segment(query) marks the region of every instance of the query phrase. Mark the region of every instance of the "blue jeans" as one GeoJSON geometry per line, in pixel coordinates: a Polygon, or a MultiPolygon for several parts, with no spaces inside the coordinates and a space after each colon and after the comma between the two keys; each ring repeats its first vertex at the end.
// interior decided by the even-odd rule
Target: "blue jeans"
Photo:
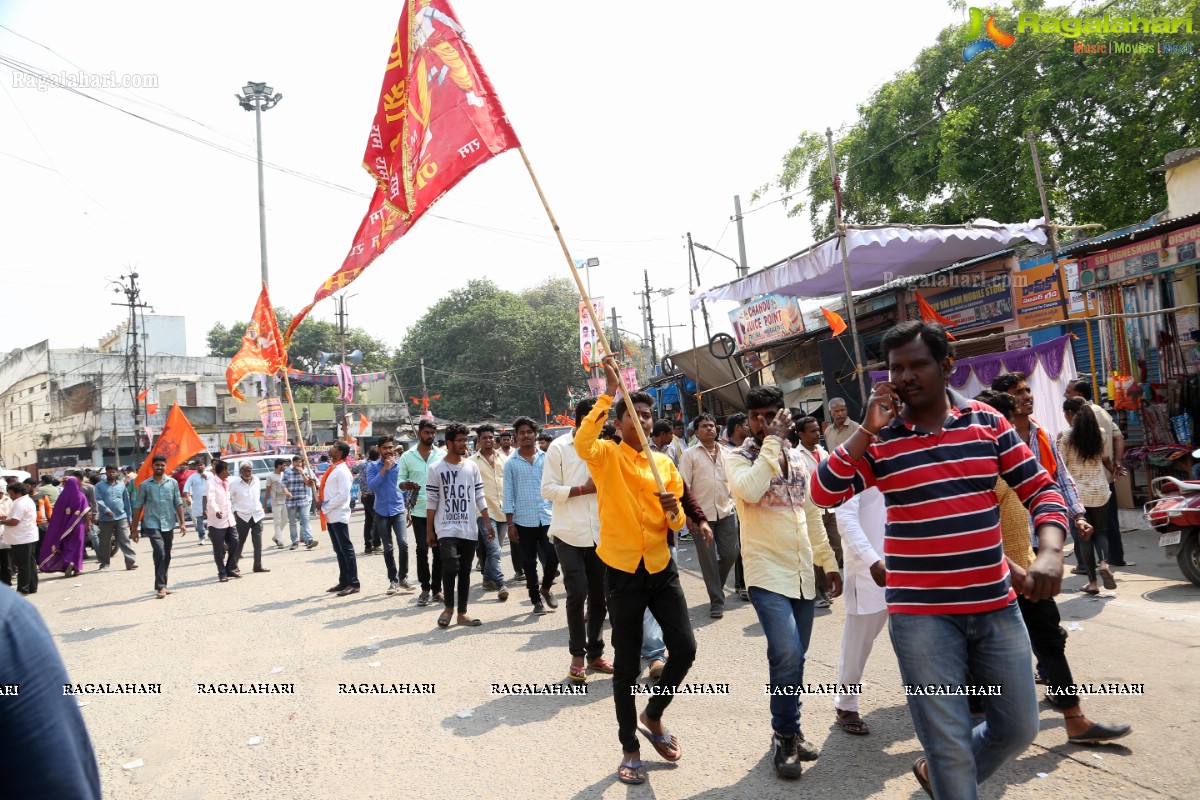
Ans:
{"type": "Polygon", "coordinates": [[[297,544],[301,537],[305,543],[311,542],[312,538],[309,520],[308,507],[289,506],[287,507],[291,544],[297,544]],[[300,532],[299,538],[297,534],[297,524],[299,522],[300,532]]]}
{"type": "MultiPolygon", "coordinates": [[[[664,660],[666,648],[661,627],[648,608],[643,615],[643,642],[641,652],[642,657],[648,661],[659,660],[664,660]]],[[[669,546],[672,558],[676,561],[677,547],[669,546]]]]}
{"type": "Polygon", "coordinates": [[[506,530],[507,522],[492,522],[495,535],[490,541],[487,537],[487,529],[481,515],[477,520],[479,535],[479,545],[484,549],[484,568],[483,572],[484,580],[495,584],[497,588],[504,588],[506,584],[502,572],[500,542],[506,530]]]}
{"type": "Polygon", "coordinates": [[[385,561],[389,583],[402,579],[407,579],[409,561],[406,522],[406,512],[402,509],[397,515],[373,514],[374,520],[373,539],[377,542],[382,541],[385,561]],[[399,565],[398,567],[394,552],[393,535],[399,552],[399,565]]]}
{"type": "Polygon", "coordinates": [[[349,523],[328,522],[327,526],[330,542],[337,557],[339,572],[338,585],[345,587],[359,587],[360,583],[358,578],[356,557],[350,537],[349,523]]]}
{"type": "Polygon", "coordinates": [[[192,520],[198,536],[198,541],[203,541],[207,534],[207,525],[202,506],[197,505],[193,505],[191,511],[192,520]]]}
{"type": "Polygon", "coordinates": [[[751,601],[766,636],[770,686],[786,688],[790,693],[772,694],[770,700],[773,730],[781,734],[799,734],[801,702],[796,687],[803,686],[803,670],[811,634],[814,612],[814,599],[792,598],[752,585],[749,589],[751,601]]]}
{"type": "Polygon", "coordinates": [[[991,776],[999,767],[1016,757],[1034,740],[1039,730],[1036,692],[1030,664],[1031,652],[1028,634],[1015,600],[1003,609],[980,614],[942,615],[890,614],[889,631],[905,686],[1000,686],[1000,695],[985,697],[985,720],[973,728],[966,695],[911,695],[906,699],[916,732],[926,754],[934,796],[968,800],[977,799],[977,784],[991,776]]]}

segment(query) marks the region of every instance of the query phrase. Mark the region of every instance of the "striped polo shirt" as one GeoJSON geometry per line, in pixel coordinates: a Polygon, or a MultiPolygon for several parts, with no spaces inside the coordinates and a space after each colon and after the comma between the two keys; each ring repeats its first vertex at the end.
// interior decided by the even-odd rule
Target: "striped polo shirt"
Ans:
{"type": "Polygon", "coordinates": [[[886,597],[890,613],[921,614],[962,614],[983,613],[1000,609],[1015,599],[1004,558],[996,484],[998,477],[1007,482],[1033,516],[1036,525],[1053,524],[1067,532],[1066,508],[1055,484],[1010,425],[995,409],[947,390],[951,408],[943,429],[935,435],[898,417],[883,429],[860,461],[851,459],[844,444],[819,465],[811,492],[814,502],[821,507],[834,507],[870,486],[877,486],[885,496],[888,514],[884,547],[887,576],[886,597]]]}

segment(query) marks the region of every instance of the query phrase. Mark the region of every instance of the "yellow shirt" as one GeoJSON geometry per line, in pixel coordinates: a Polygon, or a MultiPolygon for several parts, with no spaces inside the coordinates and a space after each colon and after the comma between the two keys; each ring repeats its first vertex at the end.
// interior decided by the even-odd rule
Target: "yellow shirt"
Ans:
{"type": "Polygon", "coordinates": [[[996,482],[996,492],[999,504],[1001,530],[1005,555],[1021,568],[1028,569],[1036,558],[1031,546],[1031,526],[1029,513],[1016,494],[1002,478],[996,482]]]}
{"type": "Polygon", "coordinates": [[[596,554],[608,567],[633,574],[643,560],[648,573],[661,572],[671,562],[667,542],[667,530],[680,530],[686,524],[682,508],[672,520],[667,517],[660,503],[648,456],[653,457],[666,490],[682,498],[683,481],[670,458],[662,454],[646,451],[638,452],[624,442],[618,444],[598,438],[613,402],[613,397],[602,394],[575,434],[574,449],[587,465],[597,491],[600,521],[600,539],[596,554]]]}
{"type": "Polygon", "coordinates": [[[779,437],[767,436],[760,448],[754,438],[748,437],[741,447],[725,455],[728,478],[737,506],[746,583],[793,599],[816,597],[814,565],[822,566],[827,573],[839,573],[839,568],[822,522],[820,510],[808,500],[811,461],[797,448],[784,449],[779,437]],[[788,460],[788,475],[784,477],[780,463],[781,454],[788,460]]]}

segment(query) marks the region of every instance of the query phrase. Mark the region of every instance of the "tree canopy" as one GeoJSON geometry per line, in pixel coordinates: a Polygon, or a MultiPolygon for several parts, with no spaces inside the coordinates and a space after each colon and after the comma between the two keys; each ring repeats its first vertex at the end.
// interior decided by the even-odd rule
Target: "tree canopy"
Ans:
{"type": "Polygon", "coordinates": [[[508,422],[520,414],[542,419],[544,391],[557,415],[567,406],[567,386],[578,392],[588,378],[579,364],[577,309],[578,296],[569,280],[556,277],[518,294],[502,290],[489,280],[476,280],[442,298],[410,328],[392,363],[398,381],[409,396],[421,396],[420,360],[424,357],[428,392],[441,398],[431,401],[431,411],[440,418],[466,420],[493,418],[508,422]]]}
{"type": "MultiPolygon", "coordinates": [[[[1193,33],[1089,33],[1076,37],[1018,28],[1018,14],[1032,12],[1048,17],[1195,17],[1199,0],[1128,0],[1074,13],[1068,7],[1047,7],[1039,0],[1015,0],[1013,6],[993,9],[997,27],[1016,36],[1013,46],[988,51],[965,63],[963,50],[972,41],[966,24],[945,29],[917,57],[913,66],[882,85],[858,108],[858,120],[835,139],[836,160],[842,175],[843,216],[848,223],[958,224],[980,217],[1010,222],[1042,216],[1026,132],[1035,132],[1052,214],[1058,223],[1098,223],[1110,230],[1143,220],[1166,207],[1162,178],[1151,172],[1171,150],[1195,145],[1200,119],[1200,70],[1195,67],[1195,53],[1200,51],[1200,29],[1193,33]],[[1088,53],[1076,46],[1114,45],[1144,47],[1144,52],[1088,53]],[[1190,46],[1188,53],[1160,52],[1159,43],[1190,46]]],[[[757,200],[775,186],[790,198],[789,217],[807,212],[817,239],[831,234],[835,226],[825,134],[806,130],[784,157],[780,173],[754,195],[757,200]]]]}

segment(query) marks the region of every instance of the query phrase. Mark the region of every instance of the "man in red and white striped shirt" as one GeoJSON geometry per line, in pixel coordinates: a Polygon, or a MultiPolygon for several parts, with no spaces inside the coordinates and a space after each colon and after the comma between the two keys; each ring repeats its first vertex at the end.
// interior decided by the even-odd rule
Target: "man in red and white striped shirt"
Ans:
{"type": "Polygon", "coordinates": [[[930,796],[968,800],[977,796],[977,785],[1032,742],[1038,731],[1037,701],[1030,665],[1031,651],[1004,558],[995,485],[998,478],[1007,482],[1033,515],[1042,549],[1018,590],[1033,601],[1057,595],[1062,579],[1062,540],[1067,529],[1064,501],[1054,483],[1004,418],[986,405],[966,399],[946,387],[954,366],[945,332],[939,324],[914,321],[895,326],[886,333],[881,344],[890,369],[890,381],[875,385],[861,429],[820,464],[811,490],[816,505],[832,507],[873,485],[880,489],[887,503],[887,530],[884,544],[890,633],[899,662],[914,726],[927,756],[914,763],[914,774],[930,796]],[[989,691],[986,720],[971,729],[967,693],[989,691]]]}

